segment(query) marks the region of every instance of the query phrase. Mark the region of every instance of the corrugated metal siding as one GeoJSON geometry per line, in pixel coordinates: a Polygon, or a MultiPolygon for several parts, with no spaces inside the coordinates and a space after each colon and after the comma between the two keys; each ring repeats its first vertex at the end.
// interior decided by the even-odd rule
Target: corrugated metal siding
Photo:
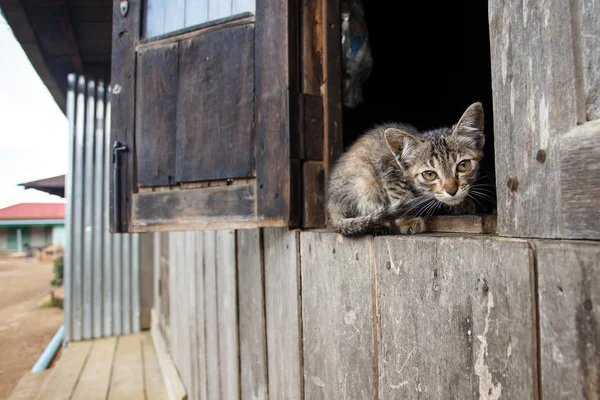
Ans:
{"type": "Polygon", "coordinates": [[[71,74],[69,78],[69,88],[67,98],[67,115],[69,122],[69,171],[66,181],[67,204],[66,209],[66,230],[64,283],[65,289],[64,315],[67,341],[87,339],[136,332],[140,331],[139,260],[139,234],[110,234],[109,229],[109,185],[111,160],[110,125],[110,103],[103,83],[71,74]]]}

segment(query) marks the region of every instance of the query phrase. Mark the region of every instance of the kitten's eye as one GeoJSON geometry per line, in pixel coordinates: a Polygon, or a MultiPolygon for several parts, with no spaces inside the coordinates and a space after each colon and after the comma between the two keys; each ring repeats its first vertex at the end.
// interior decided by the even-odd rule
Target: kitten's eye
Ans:
{"type": "Polygon", "coordinates": [[[432,181],[437,178],[437,174],[435,172],[431,171],[426,171],[422,173],[422,175],[426,180],[431,181],[432,181]]]}
{"type": "Polygon", "coordinates": [[[470,167],[471,165],[471,161],[469,160],[463,160],[458,164],[456,169],[457,169],[458,172],[463,172],[467,171],[470,167]]]}

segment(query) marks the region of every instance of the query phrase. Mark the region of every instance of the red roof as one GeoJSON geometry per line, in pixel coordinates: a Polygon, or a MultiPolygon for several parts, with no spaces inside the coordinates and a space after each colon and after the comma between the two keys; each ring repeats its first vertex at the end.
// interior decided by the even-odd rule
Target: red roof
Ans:
{"type": "Polygon", "coordinates": [[[57,203],[22,203],[0,209],[0,220],[49,220],[64,219],[65,215],[65,204],[57,203]]]}

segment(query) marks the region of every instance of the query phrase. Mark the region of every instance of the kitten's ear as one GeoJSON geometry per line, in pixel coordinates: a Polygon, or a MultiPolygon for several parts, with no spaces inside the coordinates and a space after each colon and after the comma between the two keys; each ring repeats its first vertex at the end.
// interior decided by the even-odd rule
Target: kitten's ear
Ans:
{"type": "Polygon", "coordinates": [[[467,145],[480,149],[482,150],[485,142],[484,129],[484,113],[482,104],[478,102],[473,104],[467,108],[457,124],[453,126],[453,130],[452,134],[467,141],[467,145]]]}
{"type": "Polygon", "coordinates": [[[406,131],[396,128],[388,128],[384,130],[384,136],[387,144],[390,150],[395,157],[395,158],[405,160],[412,150],[418,146],[422,141],[406,131]]]}

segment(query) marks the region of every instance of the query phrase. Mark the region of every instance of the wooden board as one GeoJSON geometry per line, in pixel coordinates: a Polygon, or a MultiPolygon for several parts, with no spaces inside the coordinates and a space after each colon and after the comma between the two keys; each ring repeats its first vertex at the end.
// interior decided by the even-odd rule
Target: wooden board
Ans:
{"type": "Polygon", "coordinates": [[[504,236],[560,238],[560,209],[559,144],[560,136],[582,122],[583,104],[578,95],[577,67],[573,47],[576,34],[572,25],[573,13],[569,2],[558,0],[545,0],[542,5],[525,7],[520,0],[491,0],[489,4],[489,14],[494,115],[494,133],[498,210],[498,232],[504,236]]]}
{"type": "Polygon", "coordinates": [[[246,177],[253,175],[254,167],[253,144],[253,129],[254,107],[253,93],[254,85],[254,24],[248,24],[209,31],[195,37],[181,41],[179,45],[179,85],[177,91],[177,141],[176,182],[185,182],[246,177]]]}
{"type": "Polygon", "coordinates": [[[190,242],[188,242],[188,256],[193,258],[193,264],[190,272],[189,283],[189,297],[190,307],[189,309],[190,331],[192,346],[190,353],[192,357],[192,376],[191,376],[194,392],[190,394],[190,397],[203,400],[207,398],[206,389],[206,357],[205,334],[205,313],[204,290],[204,236],[203,232],[188,232],[190,242]]]}
{"type": "Polygon", "coordinates": [[[495,233],[497,228],[495,215],[463,215],[459,216],[435,216],[426,219],[426,231],[430,233],[439,233],[437,232],[454,233],[485,234],[495,233]]]}
{"type": "Polygon", "coordinates": [[[255,203],[255,184],[244,184],[242,185],[214,187],[198,189],[163,191],[138,193],[133,196],[133,224],[132,229],[139,231],[158,230],[180,230],[186,228],[220,228],[219,224],[223,225],[235,221],[253,223],[255,203]]]}
{"type": "Polygon", "coordinates": [[[268,398],[267,374],[266,334],[264,290],[264,276],[262,242],[262,232],[258,229],[236,231],[237,243],[236,249],[238,264],[237,272],[238,292],[240,371],[240,391],[242,400],[264,400],[268,398]]]}
{"type": "Polygon", "coordinates": [[[414,399],[471,398],[494,399],[502,398],[519,399],[537,398],[536,345],[533,284],[533,261],[526,241],[474,238],[412,236],[414,237],[375,237],[375,266],[377,299],[379,376],[379,398],[409,398],[414,399]]]}
{"type": "Polygon", "coordinates": [[[52,370],[48,369],[43,371],[35,373],[28,372],[23,375],[9,396],[7,400],[34,400],[42,387],[51,371],[52,370]]]}
{"type": "Polygon", "coordinates": [[[156,243],[154,233],[147,233],[139,235],[139,261],[140,265],[139,274],[140,300],[140,326],[142,330],[150,329],[151,323],[151,310],[154,306],[154,297],[155,267],[154,263],[155,249],[158,250],[159,243],[156,243]]]}
{"type": "Polygon", "coordinates": [[[322,91],[323,95],[325,152],[324,157],[324,165],[327,176],[336,159],[343,151],[342,114],[342,76],[339,72],[342,68],[340,44],[341,40],[341,9],[339,0],[323,0],[323,22],[322,29],[324,37],[323,42],[323,63],[324,67],[322,91]]]}
{"type": "Polygon", "coordinates": [[[316,161],[305,161],[303,164],[302,181],[303,185],[302,192],[303,205],[302,228],[323,228],[326,226],[325,193],[325,175],[323,163],[316,161]]]}
{"type": "Polygon", "coordinates": [[[302,41],[302,84],[301,88],[303,93],[320,96],[321,87],[323,80],[323,38],[324,34],[323,17],[323,4],[322,0],[302,0],[302,41]]]}
{"type": "Polygon", "coordinates": [[[303,398],[302,355],[301,330],[301,306],[299,296],[300,289],[298,244],[299,236],[299,231],[289,231],[285,228],[275,229],[276,228],[264,229],[265,302],[266,306],[266,314],[269,399],[287,399],[291,400],[303,398]]]}
{"type": "Polygon", "coordinates": [[[152,339],[160,367],[162,377],[169,395],[169,399],[174,400],[183,400],[187,399],[187,395],[185,389],[173,360],[168,350],[167,345],[159,327],[156,314],[153,312],[151,335],[152,333],[152,339]]]}
{"type": "Polygon", "coordinates": [[[218,339],[219,335],[218,328],[217,284],[216,257],[216,231],[206,231],[204,234],[204,246],[205,268],[204,272],[205,316],[206,363],[207,381],[207,399],[212,400],[216,400],[220,399],[219,349],[218,339]]]}
{"type": "Polygon", "coordinates": [[[301,133],[303,141],[303,159],[308,160],[323,161],[324,140],[323,131],[324,131],[323,120],[323,104],[321,96],[317,96],[302,94],[301,99],[302,104],[301,133]]]}
{"type": "MultiPolygon", "coordinates": [[[[128,17],[122,18],[120,8],[120,2],[114,1],[112,18],[113,24],[112,38],[113,38],[111,71],[111,143],[117,140],[128,146],[129,150],[119,156],[120,176],[120,198],[116,201],[120,203],[119,225],[115,226],[114,218],[110,217],[111,232],[127,232],[130,215],[131,197],[135,183],[134,166],[136,158],[134,146],[135,106],[135,73],[136,63],[135,46],[140,34],[141,2],[137,0],[128,0],[128,17]]],[[[115,211],[114,188],[111,183],[110,188],[111,195],[110,214],[112,217],[115,211]]],[[[111,182],[114,182],[113,172],[111,168],[111,182]]]]}
{"type": "Polygon", "coordinates": [[[290,79],[293,75],[290,71],[290,57],[296,38],[290,28],[289,23],[295,16],[293,7],[294,1],[256,0],[255,61],[255,131],[256,135],[255,158],[261,161],[256,163],[257,191],[257,215],[288,222],[290,213],[290,196],[291,188],[288,153],[290,146],[289,136],[292,123],[288,118],[289,106],[289,89],[293,91],[298,87],[290,84],[290,79]]]}
{"type": "Polygon", "coordinates": [[[373,296],[371,282],[371,238],[350,239],[334,233],[302,232],[301,237],[302,283],[302,310],[304,370],[304,399],[376,399],[377,363],[374,347],[374,339],[373,296]]]}
{"type": "Polygon", "coordinates": [[[228,231],[222,230],[216,232],[216,266],[218,323],[219,363],[219,369],[221,386],[220,399],[237,399],[239,392],[239,368],[238,359],[239,355],[237,310],[237,281],[235,241],[235,231],[228,231]]]}
{"type": "Polygon", "coordinates": [[[594,242],[535,241],[538,263],[540,335],[542,391],[544,398],[563,399],[600,399],[600,333],[598,325],[600,318],[600,246],[594,242]]]}
{"type": "Polygon", "coordinates": [[[82,369],[83,369],[92,346],[92,342],[88,341],[73,344],[66,349],[61,356],[61,360],[52,370],[43,387],[36,397],[37,400],[54,399],[69,399],[73,393],[82,369]]]}
{"type": "Polygon", "coordinates": [[[157,354],[150,334],[144,334],[142,338],[143,366],[144,373],[145,391],[147,400],[164,400],[169,399],[168,392],[164,383],[157,354]]]}
{"type": "Polygon", "coordinates": [[[149,186],[170,185],[176,183],[175,161],[176,151],[178,74],[179,70],[178,51],[178,43],[172,43],[161,47],[148,49],[138,52],[137,84],[136,145],[139,150],[137,160],[137,182],[139,186],[149,186]]]}
{"type": "Polygon", "coordinates": [[[117,342],[111,379],[107,400],[145,400],[144,384],[141,343],[139,335],[128,335],[119,337],[117,342]]]}
{"type": "Polygon", "coordinates": [[[170,237],[168,233],[160,233],[160,275],[159,288],[158,288],[160,296],[160,312],[159,316],[164,319],[168,325],[170,318],[169,293],[169,260],[170,256],[169,251],[169,247],[170,237]]]}
{"type": "Polygon", "coordinates": [[[573,4],[578,4],[579,17],[579,21],[581,32],[580,37],[581,43],[576,42],[575,45],[581,46],[581,67],[587,120],[600,119],[600,72],[598,68],[600,64],[600,51],[598,51],[600,44],[600,3],[596,1],[579,0],[573,4]]]}
{"type": "Polygon", "coordinates": [[[562,236],[568,238],[600,239],[600,207],[598,207],[598,199],[600,195],[600,119],[586,123],[576,128],[561,137],[560,143],[561,217],[562,236]]]}
{"type": "Polygon", "coordinates": [[[102,339],[97,339],[93,341],[92,347],[87,360],[79,378],[74,392],[71,399],[76,400],[104,400],[108,391],[111,379],[111,374],[117,341],[116,337],[102,339]]]}

